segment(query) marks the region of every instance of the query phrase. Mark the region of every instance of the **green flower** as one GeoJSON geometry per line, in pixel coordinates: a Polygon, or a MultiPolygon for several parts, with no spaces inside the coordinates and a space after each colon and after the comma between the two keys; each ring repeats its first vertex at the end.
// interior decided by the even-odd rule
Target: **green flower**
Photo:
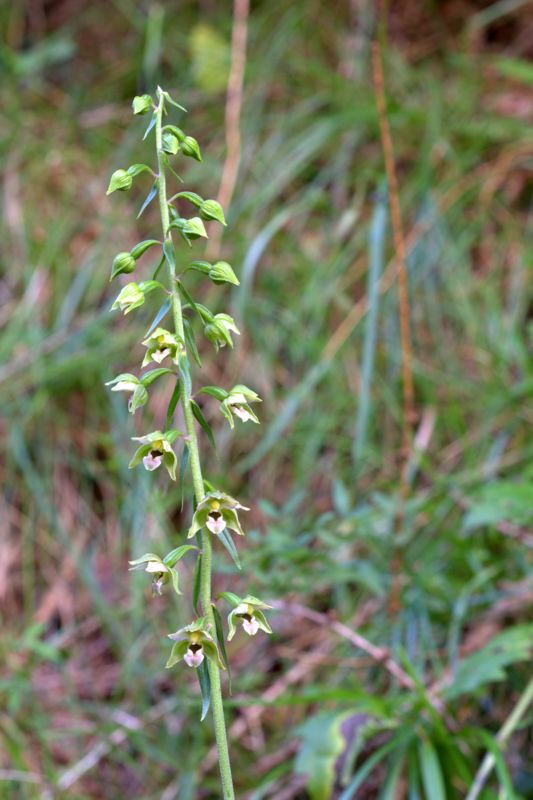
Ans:
{"type": "Polygon", "coordinates": [[[177,458],[171,444],[180,433],[176,429],[172,429],[164,433],[160,431],[156,431],[141,437],[132,437],[132,441],[137,441],[141,443],[141,447],[138,448],[129,464],[130,469],[142,463],[146,470],[153,471],[163,464],[167,470],[172,480],[176,480],[176,474],[177,458]]]}
{"type": "Polygon", "coordinates": [[[120,292],[113,304],[111,310],[119,309],[124,312],[125,315],[144,304],[145,300],[145,294],[137,283],[133,282],[126,285],[120,292]]]}
{"type": "Polygon", "coordinates": [[[163,586],[171,580],[174,591],[178,594],[182,594],[179,588],[178,578],[178,574],[174,566],[186,553],[192,549],[198,549],[191,545],[181,545],[173,550],[163,559],[156,555],[151,553],[147,553],[135,560],[129,562],[131,571],[143,569],[153,576],[152,583],[152,595],[161,595],[163,586]]]}
{"type": "Polygon", "coordinates": [[[230,496],[218,491],[212,491],[199,503],[193,518],[187,538],[191,538],[205,526],[214,534],[221,534],[227,527],[240,535],[244,535],[238,517],[237,510],[250,510],[230,496]]]}
{"type": "Polygon", "coordinates": [[[127,373],[123,373],[104,385],[112,387],[111,391],[119,391],[132,392],[132,396],[128,402],[128,410],[133,414],[140,407],[146,404],[148,397],[148,393],[145,387],[142,383],[135,375],[127,373]]]}
{"type": "Polygon", "coordinates": [[[236,385],[231,390],[225,399],[221,402],[221,410],[233,429],[234,425],[233,416],[237,417],[243,422],[251,421],[255,423],[259,424],[259,420],[251,408],[250,403],[262,402],[260,397],[253,391],[243,385],[236,385]]]}
{"type": "Polygon", "coordinates": [[[250,595],[241,598],[230,592],[224,592],[219,595],[229,601],[234,607],[228,616],[228,627],[229,625],[228,641],[231,641],[236,631],[236,625],[240,621],[244,630],[248,635],[254,636],[260,629],[269,634],[273,633],[262,610],[271,608],[273,607],[250,595]]]}
{"type": "Polygon", "coordinates": [[[183,659],[188,666],[195,668],[199,667],[205,656],[221,669],[225,669],[218,647],[209,631],[209,624],[204,616],[189,625],[167,636],[176,642],[173,647],[166,665],[168,669],[183,659]]]}
{"type": "Polygon", "coordinates": [[[161,363],[165,358],[170,357],[174,363],[178,363],[179,355],[184,353],[184,347],[179,337],[160,327],[159,327],[141,343],[148,349],[142,363],[143,367],[152,362],[161,363]]]}
{"type": "Polygon", "coordinates": [[[204,333],[208,339],[212,342],[216,350],[227,345],[233,348],[233,342],[231,336],[232,332],[240,336],[240,332],[236,326],[235,322],[232,317],[224,313],[219,313],[211,317],[204,329],[204,333]]]}

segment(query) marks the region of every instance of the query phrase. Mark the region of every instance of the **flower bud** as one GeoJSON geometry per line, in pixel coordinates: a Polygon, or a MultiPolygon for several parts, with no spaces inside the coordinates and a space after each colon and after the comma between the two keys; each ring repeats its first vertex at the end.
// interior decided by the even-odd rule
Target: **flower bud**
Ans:
{"type": "Polygon", "coordinates": [[[199,146],[197,140],[190,136],[186,136],[183,140],[180,145],[182,153],[186,156],[191,157],[198,161],[202,161],[202,158],[199,146]]]}
{"type": "Polygon", "coordinates": [[[177,138],[174,134],[169,131],[164,131],[162,137],[162,148],[164,152],[174,155],[178,152],[179,148],[179,143],[177,138]]]}
{"type": "Polygon", "coordinates": [[[133,181],[132,175],[123,169],[118,169],[112,174],[106,194],[108,195],[116,191],[126,191],[131,188],[133,181]]]}
{"type": "Polygon", "coordinates": [[[226,224],[224,213],[221,204],[214,200],[204,200],[199,207],[200,215],[203,219],[217,221],[225,226],[226,224]]]}
{"type": "Polygon", "coordinates": [[[123,287],[113,304],[111,308],[112,310],[119,309],[126,314],[143,305],[145,301],[145,294],[137,283],[133,282],[123,287]]]}
{"type": "Polygon", "coordinates": [[[148,113],[151,109],[153,105],[151,96],[149,94],[145,94],[140,96],[135,96],[132,102],[133,113],[136,115],[140,115],[148,113]]]}
{"type": "Polygon", "coordinates": [[[128,274],[134,271],[136,262],[132,255],[128,252],[121,252],[113,259],[112,270],[110,281],[111,281],[120,274],[124,273],[128,274]]]}
{"type": "Polygon", "coordinates": [[[224,261],[219,261],[210,267],[208,274],[212,281],[217,284],[230,283],[238,286],[240,282],[234,272],[230,264],[224,261]]]}

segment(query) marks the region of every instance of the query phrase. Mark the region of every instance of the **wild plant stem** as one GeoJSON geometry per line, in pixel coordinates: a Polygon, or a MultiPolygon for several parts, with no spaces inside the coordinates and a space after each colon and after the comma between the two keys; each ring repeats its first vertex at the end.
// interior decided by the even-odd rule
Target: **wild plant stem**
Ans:
{"type": "MultiPolygon", "coordinates": [[[[496,737],[496,743],[502,750],[505,748],[507,741],[519,724],[529,706],[533,701],[533,677],[527,685],[525,689],[511,713],[503,725],[496,737]]],[[[491,751],[485,755],[485,756],[477,773],[473,784],[465,800],[476,800],[481,792],[485,783],[496,763],[496,759],[491,751]]]]}
{"type": "MultiPolygon", "coordinates": [[[[219,668],[209,658],[208,665],[211,688],[211,700],[224,800],[235,800],[223,707],[219,668]]],[[[164,108],[164,94],[158,87],[158,105],[156,111],[156,143],[158,167],[158,196],[164,240],[172,243],[167,195],[164,156],[162,146],[162,124],[164,108]]],[[[193,485],[197,503],[201,502],[205,495],[196,430],[187,386],[183,382],[181,396],[181,401],[187,434],[193,485]]],[[[201,534],[201,552],[200,596],[203,612],[211,626],[211,630],[216,636],[216,631],[211,600],[212,566],[212,547],[209,533],[204,530],[201,534]]],[[[176,333],[184,343],[185,341],[182,306],[176,279],[175,267],[169,262],[173,318],[176,333]]]]}

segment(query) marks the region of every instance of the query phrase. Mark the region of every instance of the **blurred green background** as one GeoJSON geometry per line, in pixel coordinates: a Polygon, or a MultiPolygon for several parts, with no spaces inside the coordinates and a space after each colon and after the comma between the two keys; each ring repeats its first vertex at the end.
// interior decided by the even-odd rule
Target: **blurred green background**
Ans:
{"type": "MultiPolygon", "coordinates": [[[[161,476],[127,469],[133,435],[151,426],[150,411],[129,417],[124,400],[105,389],[104,382],[134,366],[154,309],[146,306],[125,319],[108,311],[117,291],[108,281],[113,255],[160,231],[156,207],[134,220],[147,188],[139,178],[130,194],[105,196],[109,175],[116,168],[153,159],[153,142],[141,142],[145,120],[131,117],[132,95],[164,85],[190,112],[172,119],[200,141],[205,161],[183,165],[184,188],[216,198],[227,153],[226,94],[234,24],[247,34],[240,130],[240,166],[219,255],[232,263],[242,285],[230,290],[198,283],[197,298],[235,316],[242,331],[234,350],[217,357],[199,335],[204,384],[246,383],[262,394],[261,427],[240,426],[232,436],[209,397],[202,406],[218,437],[218,459],[202,439],[208,479],[251,506],[240,574],[218,550],[215,587],[277,600],[272,637],[236,637],[228,649],[233,667],[233,694],[225,692],[238,798],[461,800],[468,795],[485,752],[493,753],[495,768],[479,791],[483,800],[533,797],[531,698],[533,482],[531,315],[533,112],[533,8],[521,0],[406,0],[381,7],[369,0],[256,0],[236,21],[230,2],[135,3],[131,0],[18,0],[0,3],[0,152],[2,161],[0,283],[0,620],[0,798],[211,800],[220,797],[210,720],[200,724],[198,688],[191,670],[165,670],[169,632],[188,622],[189,599],[151,598],[146,576],[127,573],[127,561],[147,551],[166,552],[184,537],[191,510],[161,476]],[[371,69],[370,42],[380,40],[407,249],[416,415],[405,505],[400,500],[403,412],[397,290],[384,165],[371,69]],[[397,680],[380,650],[386,650],[408,681],[397,680]],[[520,712],[498,743],[497,735],[517,705],[520,712]],[[380,652],[355,646],[354,630],[380,652]]],[[[151,409],[160,416],[168,398],[160,387],[151,409]]],[[[190,586],[191,568],[185,558],[181,584],[190,586]]]]}

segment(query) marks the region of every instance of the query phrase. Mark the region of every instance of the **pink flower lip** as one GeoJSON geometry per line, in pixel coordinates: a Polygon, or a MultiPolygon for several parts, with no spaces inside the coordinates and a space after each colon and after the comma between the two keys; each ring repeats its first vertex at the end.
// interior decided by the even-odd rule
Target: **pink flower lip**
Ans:
{"type": "Polygon", "coordinates": [[[143,464],[146,470],[153,471],[161,465],[163,456],[156,451],[152,451],[143,458],[143,464]]]}
{"type": "Polygon", "coordinates": [[[204,655],[203,650],[201,645],[195,644],[191,644],[186,652],[184,656],[184,660],[189,667],[198,668],[204,659],[204,655]]]}
{"type": "Polygon", "coordinates": [[[243,628],[250,636],[254,636],[258,632],[259,628],[259,624],[255,618],[249,615],[245,615],[243,618],[243,628]]]}
{"type": "Polygon", "coordinates": [[[207,518],[206,525],[209,530],[214,534],[220,534],[226,527],[226,523],[222,515],[218,512],[211,512],[207,518]]]}

